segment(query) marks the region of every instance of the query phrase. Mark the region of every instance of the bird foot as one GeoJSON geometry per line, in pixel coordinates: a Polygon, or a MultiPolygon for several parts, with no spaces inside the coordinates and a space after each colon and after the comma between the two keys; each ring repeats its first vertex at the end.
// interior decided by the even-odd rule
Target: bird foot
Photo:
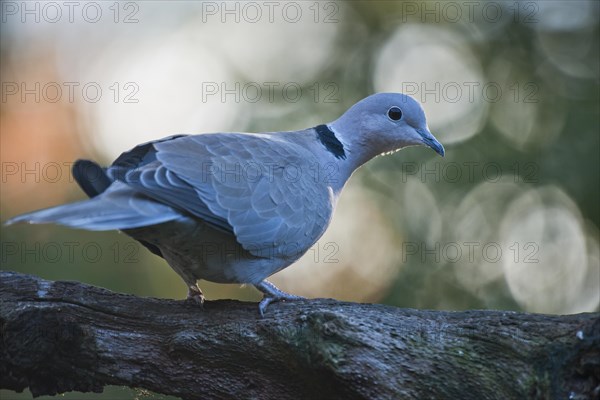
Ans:
{"type": "Polygon", "coordinates": [[[201,290],[196,283],[192,285],[188,286],[188,292],[186,300],[187,301],[193,302],[203,307],[204,302],[205,298],[201,290]]]}
{"type": "Polygon", "coordinates": [[[254,284],[255,287],[265,295],[259,304],[259,312],[262,318],[269,304],[276,302],[283,301],[294,301],[306,299],[304,297],[293,295],[285,292],[279,289],[271,283],[265,280],[257,284],[254,284]]]}

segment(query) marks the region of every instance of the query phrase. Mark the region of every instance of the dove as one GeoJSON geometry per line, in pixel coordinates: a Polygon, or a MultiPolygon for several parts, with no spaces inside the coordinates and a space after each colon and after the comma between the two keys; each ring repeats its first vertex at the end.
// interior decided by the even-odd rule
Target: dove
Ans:
{"type": "Polygon", "coordinates": [[[354,171],[372,158],[410,146],[425,145],[444,157],[444,147],[430,132],[422,106],[412,97],[399,93],[376,93],[357,102],[335,121],[303,130],[265,133],[211,133],[191,135],[176,135],[141,144],[121,154],[110,166],[103,168],[93,161],[79,160],[73,164],[73,176],[89,199],[20,215],[6,222],[53,223],[88,230],[119,230],[136,239],[150,251],[163,258],[184,281],[188,289],[187,299],[203,305],[205,299],[197,280],[225,283],[251,284],[264,294],[259,306],[259,315],[264,315],[268,305],[277,301],[290,301],[303,299],[279,289],[265,279],[297,261],[326,232],[343,188],[354,171]]]}

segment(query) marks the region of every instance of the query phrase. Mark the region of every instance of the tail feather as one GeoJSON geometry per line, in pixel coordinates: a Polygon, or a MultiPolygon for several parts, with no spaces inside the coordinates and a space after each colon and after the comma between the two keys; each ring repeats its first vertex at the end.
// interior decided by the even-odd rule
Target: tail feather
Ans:
{"type": "Polygon", "coordinates": [[[112,183],[112,182],[107,175],[104,169],[94,162],[87,160],[77,160],[74,164],[72,170],[73,176],[83,191],[91,198],[92,198],[105,191],[112,183]]]}
{"type": "Polygon", "coordinates": [[[62,205],[17,216],[7,221],[7,225],[22,222],[26,222],[34,224],[55,223],[75,228],[100,231],[105,230],[126,229],[137,228],[167,222],[181,217],[180,213],[168,206],[150,199],[134,191],[122,183],[118,182],[109,187],[105,192],[88,200],[62,205]]]}

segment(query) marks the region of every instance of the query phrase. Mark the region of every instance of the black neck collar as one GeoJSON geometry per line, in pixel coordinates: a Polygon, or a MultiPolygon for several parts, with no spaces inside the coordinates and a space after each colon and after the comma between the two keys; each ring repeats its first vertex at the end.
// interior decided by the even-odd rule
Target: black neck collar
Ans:
{"type": "Polygon", "coordinates": [[[317,134],[319,140],[325,147],[329,152],[333,154],[336,158],[341,159],[346,159],[345,151],[343,145],[335,135],[335,134],[327,125],[323,124],[324,125],[319,125],[314,128],[317,134]]]}

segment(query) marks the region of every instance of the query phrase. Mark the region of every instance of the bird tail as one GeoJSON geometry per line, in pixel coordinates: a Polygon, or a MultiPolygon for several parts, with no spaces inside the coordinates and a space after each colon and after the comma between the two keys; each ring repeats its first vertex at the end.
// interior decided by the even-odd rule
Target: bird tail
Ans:
{"type": "Polygon", "coordinates": [[[74,178],[84,192],[91,198],[92,198],[102,193],[112,184],[112,180],[107,175],[104,169],[94,162],[89,160],[78,160],[73,164],[72,173],[74,178]]]}
{"type": "Polygon", "coordinates": [[[120,182],[115,182],[102,193],[88,200],[49,208],[20,215],[6,221],[6,225],[23,222],[35,224],[54,223],[71,227],[97,231],[135,228],[162,223],[180,218],[181,214],[169,206],[159,203],[137,192],[120,182]]]}

